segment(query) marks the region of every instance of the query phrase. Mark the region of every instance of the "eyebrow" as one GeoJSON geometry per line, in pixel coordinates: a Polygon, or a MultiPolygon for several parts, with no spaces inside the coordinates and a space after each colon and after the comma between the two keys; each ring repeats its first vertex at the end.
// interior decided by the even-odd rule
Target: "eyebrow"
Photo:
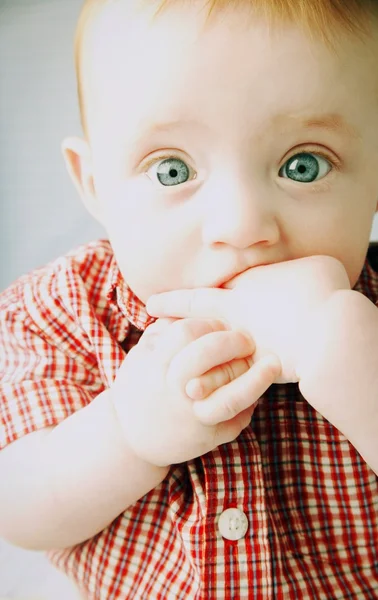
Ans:
{"type": "Polygon", "coordinates": [[[195,121],[187,119],[178,119],[173,121],[161,122],[156,122],[149,124],[144,127],[144,131],[150,134],[156,134],[169,132],[173,130],[182,128],[186,127],[187,128],[192,127],[198,125],[195,121]]]}
{"type": "Polygon", "coordinates": [[[191,129],[199,124],[194,121],[186,119],[177,119],[170,121],[155,121],[145,122],[140,130],[136,129],[135,134],[132,138],[132,143],[133,145],[142,143],[153,136],[179,130],[184,128],[191,129]]]}
{"type": "MultiPolygon", "coordinates": [[[[279,113],[272,117],[271,124],[278,126],[290,120],[297,125],[305,129],[322,129],[331,132],[339,133],[354,139],[361,139],[361,136],[354,127],[347,123],[343,117],[337,113],[332,113],[320,115],[313,115],[304,119],[294,114],[284,113],[279,113]]],[[[136,137],[133,143],[137,143],[146,138],[152,135],[157,135],[163,133],[169,133],[175,130],[185,128],[194,128],[198,123],[189,119],[177,119],[172,121],[162,122],[154,122],[150,123],[143,128],[143,132],[136,137]]]]}
{"type": "MultiPolygon", "coordinates": [[[[361,137],[355,128],[345,121],[345,120],[340,114],[335,113],[316,116],[316,115],[309,117],[304,120],[300,119],[300,124],[307,129],[324,129],[331,132],[341,133],[355,139],[360,139],[361,137]]],[[[279,115],[280,119],[287,118],[288,115],[279,115]]],[[[293,120],[297,121],[298,117],[290,116],[293,120]]]]}

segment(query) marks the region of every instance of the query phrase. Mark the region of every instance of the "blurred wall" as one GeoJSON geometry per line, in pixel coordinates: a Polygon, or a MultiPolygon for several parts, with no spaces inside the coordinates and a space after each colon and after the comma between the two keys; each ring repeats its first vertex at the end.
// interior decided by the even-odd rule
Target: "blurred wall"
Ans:
{"type": "Polygon", "coordinates": [[[81,135],[78,113],[73,56],[73,39],[76,20],[82,4],[81,0],[0,0],[0,291],[20,275],[56,257],[79,244],[106,235],[99,225],[86,213],[66,171],[60,147],[62,139],[68,135],[81,135]]]}

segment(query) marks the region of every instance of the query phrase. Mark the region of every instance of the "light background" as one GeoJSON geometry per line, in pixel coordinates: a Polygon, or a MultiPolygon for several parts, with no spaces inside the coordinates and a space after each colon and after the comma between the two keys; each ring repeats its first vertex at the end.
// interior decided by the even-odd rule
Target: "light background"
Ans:
{"type": "MultiPolygon", "coordinates": [[[[66,135],[81,134],[76,99],[76,88],[73,63],[73,38],[76,20],[82,4],[82,0],[0,0],[0,272],[0,291],[9,285],[16,277],[57,257],[80,243],[104,236],[104,232],[86,212],[66,172],[60,148],[61,142],[66,135]]],[[[43,554],[21,550],[0,540],[0,600],[77,600],[77,595],[68,580],[51,566],[43,554]]],[[[0,493],[6,482],[0,481],[0,493]]]]}
{"type": "MultiPolygon", "coordinates": [[[[78,115],[73,60],[73,38],[76,20],[81,6],[82,0],[0,0],[0,262],[0,291],[20,275],[53,259],[77,245],[104,235],[104,231],[87,215],[67,175],[60,150],[61,141],[66,135],[81,134],[78,115]]],[[[71,586],[50,566],[41,554],[22,551],[0,541],[0,599],[35,600],[70,600],[74,597],[71,586]]],[[[378,221],[373,226],[372,239],[378,239],[378,221]]]]}
{"type": "Polygon", "coordinates": [[[18,276],[55,258],[79,244],[105,235],[104,231],[86,212],[67,174],[61,151],[61,141],[68,135],[81,135],[78,112],[73,56],[73,39],[76,20],[82,4],[82,0],[0,0],[0,199],[1,207],[0,230],[0,290],[4,289],[18,276]]]}

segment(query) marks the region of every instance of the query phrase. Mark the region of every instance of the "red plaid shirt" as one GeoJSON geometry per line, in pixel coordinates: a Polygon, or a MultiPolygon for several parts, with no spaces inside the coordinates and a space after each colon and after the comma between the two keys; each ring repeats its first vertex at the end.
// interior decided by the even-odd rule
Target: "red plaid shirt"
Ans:
{"type": "MultiPolygon", "coordinates": [[[[163,482],[119,516],[109,527],[92,539],[69,549],[49,552],[53,562],[77,582],[87,598],[94,600],[219,600],[378,599],[378,479],[347,439],[308,404],[301,395],[296,384],[272,386],[261,399],[250,425],[236,440],[194,460],[173,467],[163,482]],[[233,506],[244,513],[248,527],[236,541],[230,541],[219,526],[219,516],[233,506]]],[[[19,280],[1,296],[0,316],[1,334],[0,447],[37,429],[57,424],[86,405],[111,383],[127,352],[138,340],[149,320],[144,308],[123,282],[108,241],[100,241],[83,247],[19,280]]],[[[356,288],[378,304],[378,276],[367,260],[356,288]]]]}

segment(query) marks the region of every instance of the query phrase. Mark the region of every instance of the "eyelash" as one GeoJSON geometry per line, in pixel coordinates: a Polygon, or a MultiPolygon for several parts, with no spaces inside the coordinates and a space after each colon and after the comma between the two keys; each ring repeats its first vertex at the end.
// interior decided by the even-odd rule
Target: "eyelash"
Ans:
{"type": "Polygon", "coordinates": [[[160,155],[156,157],[154,157],[146,163],[143,166],[143,171],[146,171],[155,164],[162,161],[172,159],[177,159],[182,161],[185,162],[191,171],[193,171],[193,170],[181,156],[172,154],[167,154],[165,155],[160,155]]]}
{"type": "Polygon", "coordinates": [[[297,150],[294,154],[290,155],[284,162],[282,166],[292,158],[298,154],[302,153],[306,153],[321,157],[329,162],[334,170],[340,171],[342,167],[341,161],[337,158],[323,151],[316,150],[310,149],[304,148],[306,149],[301,149],[297,150]]]}
{"type": "MultiPolygon", "coordinates": [[[[307,153],[315,155],[313,156],[318,156],[329,162],[332,168],[330,172],[334,171],[338,172],[342,169],[342,164],[340,160],[334,156],[331,157],[330,155],[323,151],[316,150],[305,148],[298,149],[285,160],[278,169],[280,171],[284,165],[296,155],[302,153],[307,153]]],[[[159,162],[170,159],[175,159],[182,160],[188,167],[191,173],[195,172],[189,164],[178,155],[168,154],[162,154],[149,160],[148,162],[143,165],[143,172],[146,173],[150,167],[159,162]]],[[[308,190],[309,189],[315,189],[319,190],[319,186],[328,187],[327,176],[312,183],[305,184],[308,190]]],[[[289,181],[294,184],[299,183],[289,179],[289,181]]],[[[302,183],[299,185],[303,186],[304,184],[302,183]]],[[[180,187],[179,185],[174,187],[180,187]]]]}

